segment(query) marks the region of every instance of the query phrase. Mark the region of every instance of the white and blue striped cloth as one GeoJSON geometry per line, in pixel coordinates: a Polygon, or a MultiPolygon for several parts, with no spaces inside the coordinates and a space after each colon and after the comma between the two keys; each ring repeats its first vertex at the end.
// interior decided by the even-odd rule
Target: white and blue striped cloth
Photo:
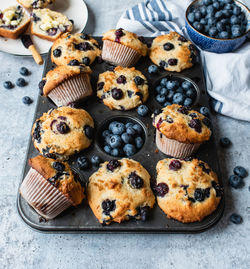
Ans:
{"type": "MultiPolygon", "coordinates": [[[[250,53],[249,42],[248,42],[235,52],[223,54],[218,54],[202,51],[202,56],[207,85],[207,89],[209,94],[212,98],[210,102],[214,110],[222,114],[238,119],[250,121],[250,53]]],[[[125,11],[118,22],[117,28],[123,28],[126,30],[137,33],[139,35],[154,37],[171,31],[175,31],[187,36],[185,29],[185,11],[187,7],[192,1],[190,0],[147,0],[125,11]]]]}

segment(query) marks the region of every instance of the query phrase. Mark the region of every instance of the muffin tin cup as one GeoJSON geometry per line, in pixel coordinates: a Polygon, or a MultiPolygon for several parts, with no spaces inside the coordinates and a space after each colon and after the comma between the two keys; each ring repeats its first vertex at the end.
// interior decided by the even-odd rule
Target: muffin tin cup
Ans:
{"type": "Polygon", "coordinates": [[[124,67],[130,67],[136,64],[138,60],[139,60],[141,56],[137,51],[119,43],[107,40],[104,40],[103,45],[102,55],[102,59],[111,63],[118,66],[118,65],[124,67]]]}
{"type": "Polygon", "coordinates": [[[161,131],[156,130],[156,144],[158,149],[165,154],[176,158],[183,158],[191,156],[191,155],[197,151],[200,146],[200,143],[188,144],[179,142],[179,141],[172,139],[167,138],[167,137],[160,132],[161,131]]]}
{"type": "Polygon", "coordinates": [[[27,201],[29,205],[33,207],[37,213],[43,217],[48,220],[54,218],[67,209],[73,205],[73,202],[60,192],[57,188],[52,185],[34,169],[30,168],[29,172],[22,183],[20,187],[20,192],[23,198],[27,201]]]}
{"type": "Polygon", "coordinates": [[[58,107],[68,105],[68,104],[85,98],[89,96],[93,93],[90,81],[90,77],[89,74],[81,74],[76,76],[75,76],[65,81],[60,84],[49,93],[48,96],[58,107]]]}

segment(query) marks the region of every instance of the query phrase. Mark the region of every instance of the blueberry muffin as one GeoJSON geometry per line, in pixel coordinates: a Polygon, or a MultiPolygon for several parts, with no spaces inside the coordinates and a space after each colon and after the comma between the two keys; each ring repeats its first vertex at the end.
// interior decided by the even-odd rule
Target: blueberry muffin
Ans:
{"type": "Polygon", "coordinates": [[[51,4],[55,2],[55,0],[17,0],[17,2],[18,2],[23,6],[28,9],[31,9],[44,8],[51,4]]]}
{"type": "Polygon", "coordinates": [[[50,41],[54,41],[61,35],[66,32],[69,32],[73,30],[73,25],[71,21],[64,15],[58,12],[53,11],[49,9],[34,9],[31,15],[32,20],[31,27],[31,33],[43,39],[49,40],[50,41]]]}
{"type": "Polygon", "coordinates": [[[51,49],[51,60],[57,65],[69,65],[73,66],[81,64],[89,65],[97,58],[95,57],[100,56],[101,52],[97,41],[88,35],[83,33],[72,34],[68,33],[65,33],[55,41],[51,49]]]}
{"type": "Polygon", "coordinates": [[[39,88],[43,91],[43,95],[48,97],[58,106],[64,106],[76,101],[78,101],[92,94],[92,89],[91,85],[90,80],[91,69],[87,66],[80,64],[82,65],[76,66],[68,66],[70,65],[63,66],[59,66],[52,70],[50,70],[39,84],[39,88]]]}
{"type": "Polygon", "coordinates": [[[66,162],[60,162],[50,158],[46,158],[39,155],[29,160],[30,169],[20,187],[20,192],[23,198],[41,215],[47,219],[52,219],[71,206],[76,206],[80,204],[84,198],[84,190],[79,181],[78,175],[74,173],[66,162]]]}
{"type": "Polygon", "coordinates": [[[110,62],[113,64],[128,67],[135,65],[138,60],[139,60],[141,56],[146,56],[148,50],[143,37],[139,37],[134,33],[132,33],[120,28],[121,29],[115,30],[110,30],[103,35],[103,45],[102,56],[103,60],[110,62]]]}
{"type": "Polygon", "coordinates": [[[183,158],[191,155],[199,148],[200,144],[204,142],[209,140],[211,135],[210,124],[210,120],[200,113],[194,110],[190,110],[189,108],[175,104],[173,104],[162,109],[161,113],[157,115],[153,114],[153,125],[156,129],[156,144],[160,151],[168,155],[178,158],[183,158]]]}
{"type": "Polygon", "coordinates": [[[168,34],[156,37],[153,41],[149,52],[149,56],[152,62],[168,71],[173,71],[180,72],[185,69],[192,67],[196,59],[197,51],[194,45],[184,37],[175,32],[171,32],[168,34]]]}
{"type": "Polygon", "coordinates": [[[43,155],[50,158],[63,160],[68,158],[72,155],[80,151],[89,147],[92,141],[94,133],[94,123],[92,118],[86,110],[73,108],[69,107],[61,107],[56,109],[52,109],[42,115],[34,124],[32,130],[32,136],[35,148],[43,155]]]}
{"type": "Polygon", "coordinates": [[[112,160],[108,162],[104,162],[101,166],[98,171],[93,174],[89,179],[88,189],[87,191],[89,204],[98,221],[103,224],[109,224],[113,221],[119,223],[132,218],[144,220],[146,219],[150,208],[152,208],[155,202],[155,198],[150,187],[150,176],[144,167],[139,163],[133,160],[124,158],[120,160],[112,160]]]}
{"type": "Polygon", "coordinates": [[[25,32],[29,25],[30,21],[29,17],[22,7],[19,5],[15,6],[13,6],[9,7],[2,11],[0,9],[0,36],[2,36],[7,38],[16,39],[24,32],[25,32]]]}
{"type": "Polygon", "coordinates": [[[156,184],[154,188],[157,197],[157,201],[159,206],[169,218],[175,219],[184,223],[189,222],[201,221],[205,217],[212,213],[217,207],[220,201],[222,194],[222,189],[218,183],[217,175],[212,171],[206,163],[197,159],[192,159],[190,158],[186,160],[166,158],[157,163],[157,173],[156,184]]]}
{"type": "Polygon", "coordinates": [[[108,71],[101,74],[99,76],[97,87],[97,95],[103,102],[107,106],[111,109],[124,110],[129,110],[134,108],[145,102],[147,99],[149,94],[148,91],[148,83],[146,77],[139,71],[134,68],[126,68],[119,66],[112,71],[108,71]]]}

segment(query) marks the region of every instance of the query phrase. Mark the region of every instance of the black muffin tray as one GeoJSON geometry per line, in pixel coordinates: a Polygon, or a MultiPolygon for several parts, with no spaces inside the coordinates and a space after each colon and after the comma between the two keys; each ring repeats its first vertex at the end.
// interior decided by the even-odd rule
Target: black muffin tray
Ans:
{"type": "MultiPolygon", "coordinates": [[[[46,221],[35,212],[18,193],[17,202],[18,211],[23,220],[31,227],[37,230],[45,232],[54,232],[89,233],[97,232],[102,233],[192,233],[201,232],[210,228],[218,222],[222,216],[224,209],[224,195],[217,209],[210,215],[200,222],[184,224],[172,219],[168,219],[158,206],[157,202],[151,211],[149,217],[145,222],[133,220],[127,221],[120,224],[114,223],[104,226],[99,223],[85,200],[81,205],[76,208],[71,207],[53,220],[46,221]]],[[[111,118],[123,121],[126,118],[132,120],[141,124],[145,132],[145,142],[143,148],[130,158],[131,158],[141,163],[147,170],[154,180],[156,176],[156,165],[159,160],[163,159],[167,156],[157,150],[155,143],[155,129],[152,125],[151,113],[147,117],[140,117],[137,113],[136,109],[129,111],[112,111],[98,100],[96,96],[96,85],[99,74],[108,70],[113,70],[113,66],[104,62],[100,64],[96,61],[91,67],[93,71],[91,81],[94,93],[93,96],[82,102],[80,106],[89,112],[95,121],[95,139],[91,146],[77,155],[70,158],[69,162],[74,169],[80,174],[83,184],[87,183],[89,176],[95,172],[98,168],[94,167],[86,171],[81,171],[77,168],[76,161],[76,157],[84,155],[90,158],[93,154],[99,155],[104,162],[115,158],[108,155],[101,149],[100,143],[101,132],[111,118]]],[[[147,71],[147,67],[152,63],[148,57],[141,58],[135,67],[143,73],[148,79],[150,95],[146,104],[150,109],[151,112],[155,109],[161,107],[154,98],[154,88],[161,78],[167,75],[171,75],[176,76],[180,75],[192,79],[198,86],[201,92],[199,101],[194,108],[198,108],[201,106],[208,106],[208,96],[207,96],[201,60],[198,55],[196,64],[191,68],[180,73],[173,73],[162,70],[156,75],[150,75],[147,71]]],[[[218,174],[220,184],[223,186],[216,149],[213,136],[209,142],[204,143],[199,149],[196,155],[198,158],[208,163],[213,170],[218,174]]],[[[56,106],[48,99],[39,95],[34,120],[40,117],[43,113],[56,106]]],[[[40,153],[34,148],[31,138],[30,139],[21,182],[24,178],[29,170],[28,159],[35,156],[40,153]]],[[[45,64],[43,76],[53,68],[49,55],[45,64]]],[[[102,41],[100,37],[95,37],[101,46],[102,41]]],[[[146,38],[147,42],[151,42],[152,38],[146,38]]]]}

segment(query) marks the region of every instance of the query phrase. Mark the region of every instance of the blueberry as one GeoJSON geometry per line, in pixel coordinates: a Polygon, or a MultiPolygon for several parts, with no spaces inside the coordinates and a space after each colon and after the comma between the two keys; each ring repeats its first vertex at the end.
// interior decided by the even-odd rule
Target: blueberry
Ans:
{"type": "Polygon", "coordinates": [[[216,36],[218,32],[216,27],[214,26],[210,28],[209,31],[209,36],[211,37],[215,37],[216,36]]]}
{"type": "Polygon", "coordinates": [[[121,147],[122,145],[122,141],[120,136],[118,135],[112,135],[110,138],[109,143],[112,148],[114,148],[121,147]]]}
{"type": "Polygon", "coordinates": [[[19,71],[20,74],[24,76],[28,76],[29,74],[29,70],[25,67],[21,67],[19,71]]]}
{"type": "Polygon", "coordinates": [[[164,95],[158,94],[156,97],[156,101],[161,104],[163,104],[166,100],[166,96],[164,95]]]}
{"type": "Polygon", "coordinates": [[[134,78],[134,82],[137,84],[135,85],[143,85],[144,83],[144,79],[139,76],[137,76],[134,78]]]}
{"type": "Polygon", "coordinates": [[[212,0],[203,0],[203,4],[207,6],[211,4],[212,4],[212,0]]]}
{"type": "Polygon", "coordinates": [[[183,105],[188,107],[192,105],[193,101],[191,98],[185,98],[184,103],[183,101],[183,105]]]}
{"type": "Polygon", "coordinates": [[[26,86],[27,83],[26,83],[25,79],[21,78],[18,78],[16,82],[16,85],[20,87],[22,87],[26,86]]]}
{"type": "Polygon", "coordinates": [[[203,26],[200,22],[195,22],[193,25],[196,30],[200,32],[202,31],[204,27],[203,26]]]}
{"type": "Polygon", "coordinates": [[[216,25],[216,20],[212,17],[210,18],[208,18],[207,22],[208,26],[212,26],[216,25]]]}
{"type": "Polygon", "coordinates": [[[136,132],[137,134],[141,134],[143,131],[142,127],[141,126],[141,125],[136,123],[136,125],[135,123],[132,127],[136,132]]]}
{"type": "Polygon", "coordinates": [[[103,213],[106,215],[110,215],[110,212],[115,210],[116,208],[115,200],[112,200],[112,201],[108,199],[107,199],[103,201],[101,207],[102,205],[103,213]]]}
{"type": "Polygon", "coordinates": [[[162,68],[162,69],[168,66],[168,63],[165,61],[161,60],[159,63],[160,68],[162,68]]]}
{"type": "Polygon", "coordinates": [[[247,172],[245,168],[241,166],[236,166],[233,170],[234,174],[242,178],[245,178],[247,176],[247,172]]]}
{"type": "Polygon", "coordinates": [[[199,202],[200,202],[204,201],[205,197],[205,192],[202,190],[204,189],[198,188],[196,189],[195,190],[194,195],[194,199],[199,202]]]}
{"type": "Polygon", "coordinates": [[[178,61],[179,60],[175,58],[171,58],[168,60],[168,64],[171,66],[173,66],[177,65],[178,61]]]}
{"type": "Polygon", "coordinates": [[[220,32],[221,32],[225,30],[225,25],[219,21],[218,23],[217,21],[216,27],[219,33],[220,32]]]}
{"type": "Polygon", "coordinates": [[[160,92],[162,88],[161,84],[160,86],[159,84],[155,89],[156,92],[159,93],[160,93],[160,92]]]}
{"type": "Polygon", "coordinates": [[[115,148],[111,150],[110,154],[114,157],[118,157],[120,154],[120,152],[118,148],[115,148]]]}
{"type": "Polygon", "coordinates": [[[125,132],[125,125],[123,123],[119,122],[115,122],[112,126],[112,130],[111,128],[112,133],[116,135],[120,135],[125,132]]]}
{"type": "Polygon", "coordinates": [[[241,187],[243,182],[241,177],[237,175],[231,175],[229,178],[229,183],[231,186],[232,187],[236,189],[240,187],[241,187]]]}
{"type": "Polygon", "coordinates": [[[129,134],[126,132],[122,134],[121,137],[122,141],[126,144],[132,143],[133,142],[133,138],[131,134],[129,134]]]}
{"type": "Polygon", "coordinates": [[[193,23],[195,20],[195,16],[193,12],[190,12],[187,17],[189,22],[193,23]]]}
{"type": "Polygon", "coordinates": [[[56,57],[56,58],[61,56],[61,49],[58,49],[58,48],[53,51],[53,56],[56,57]]]}
{"type": "Polygon", "coordinates": [[[102,133],[102,135],[104,138],[110,136],[110,134],[109,130],[104,130],[102,133]]]}
{"type": "Polygon", "coordinates": [[[235,15],[239,15],[241,12],[241,8],[239,6],[235,5],[233,9],[233,14],[235,15]]]}
{"type": "Polygon", "coordinates": [[[238,37],[242,34],[240,29],[238,28],[232,28],[232,38],[234,38],[238,37]]]}
{"type": "Polygon", "coordinates": [[[171,103],[167,101],[168,102],[166,102],[162,105],[165,107],[173,104],[171,103]]]}
{"type": "Polygon", "coordinates": [[[182,82],[181,87],[186,90],[188,90],[191,86],[192,88],[192,83],[186,80],[182,82]]]}
{"type": "Polygon", "coordinates": [[[142,138],[142,137],[139,136],[135,138],[135,144],[137,149],[143,148],[142,147],[144,142],[142,138]]]}
{"type": "Polygon", "coordinates": [[[160,92],[161,95],[167,95],[168,91],[168,89],[166,88],[162,88],[160,92]]]}
{"type": "Polygon", "coordinates": [[[127,130],[128,127],[133,127],[134,124],[132,122],[128,122],[128,124],[127,122],[125,126],[127,130]]]}
{"type": "Polygon", "coordinates": [[[184,93],[184,91],[182,87],[180,87],[175,91],[179,93],[184,93]]]}
{"type": "Polygon", "coordinates": [[[80,62],[78,60],[74,59],[72,60],[67,64],[70,66],[76,66],[80,65],[80,62]]]}
{"type": "Polygon", "coordinates": [[[90,168],[90,163],[87,157],[82,156],[77,158],[77,162],[78,168],[82,170],[86,170],[86,169],[90,168]]]}
{"type": "Polygon", "coordinates": [[[174,91],[170,90],[167,95],[167,99],[168,101],[172,101],[173,97],[175,93],[174,91]]]}
{"type": "Polygon", "coordinates": [[[128,157],[134,155],[136,153],[136,149],[134,145],[130,144],[126,144],[123,148],[123,150],[126,156],[128,157]]]}
{"type": "Polygon", "coordinates": [[[207,8],[207,15],[213,16],[215,10],[214,9],[213,5],[209,5],[207,8]]]}
{"type": "Polygon", "coordinates": [[[149,112],[149,110],[147,106],[145,105],[140,105],[137,109],[138,116],[139,115],[143,117],[146,116],[149,112]]]}
{"type": "Polygon", "coordinates": [[[131,187],[135,189],[139,189],[143,187],[144,183],[143,179],[139,176],[135,173],[137,172],[131,172],[128,178],[129,179],[129,183],[131,187]]]}
{"type": "Polygon", "coordinates": [[[202,16],[200,11],[196,11],[194,14],[195,20],[199,21],[202,17],[202,16]]]}
{"type": "Polygon", "coordinates": [[[186,96],[192,99],[196,98],[196,91],[194,89],[190,89],[188,90],[187,90],[185,94],[186,94],[186,96]]]}
{"type": "Polygon", "coordinates": [[[229,33],[225,31],[222,31],[219,35],[220,38],[223,39],[228,39],[229,37],[229,33]]]}
{"type": "Polygon", "coordinates": [[[215,2],[212,4],[215,9],[218,10],[220,9],[220,5],[219,2],[215,2]]]}
{"type": "Polygon", "coordinates": [[[133,129],[133,125],[132,127],[128,127],[126,130],[127,134],[132,135],[130,136],[135,136],[136,134],[136,132],[134,128],[133,129]]]}
{"type": "Polygon", "coordinates": [[[148,73],[153,74],[159,73],[158,72],[158,67],[155,65],[150,65],[148,68],[148,73]]]}
{"type": "Polygon", "coordinates": [[[22,98],[22,102],[25,104],[30,105],[33,101],[29,96],[25,96],[22,98]]]}
{"type": "Polygon", "coordinates": [[[175,93],[173,97],[173,103],[176,104],[183,104],[184,100],[184,95],[181,93],[175,93]]]}
{"type": "Polygon", "coordinates": [[[241,216],[237,214],[233,213],[230,217],[231,218],[229,218],[232,223],[237,224],[241,224],[243,220],[241,216]]]}
{"type": "Polygon", "coordinates": [[[118,84],[126,84],[126,77],[124,75],[120,75],[117,79],[118,80],[116,80],[118,84]]]}
{"type": "Polygon", "coordinates": [[[69,132],[70,130],[69,126],[64,122],[60,122],[60,123],[56,125],[56,127],[57,131],[61,134],[65,134],[69,132]]]}
{"type": "Polygon", "coordinates": [[[57,162],[53,162],[53,165],[52,165],[54,169],[60,172],[64,171],[65,169],[65,165],[63,163],[57,162]]]}
{"type": "Polygon", "coordinates": [[[200,11],[203,16],[205,16],[207,14],[207,10],[206,5],[205,7],[204,5],[200,7],[200,11]]]}
{"type": "Polygon", "coordinates": [[[87,66],[90,64],[90,60],[89,57],[85,57],[82,59],[82,63],[87,66]]]}
{"type": "Polygon", "coordinates": [[[209,108],[205,107],[201,107],[199,112],[205,116],[208,117],[210,115],[210,111],[209,108]]]}
{"type": "Polygon", "coordinates": [[[221,138],[220,138],[219,142],[221,147],[226,148],[228,148],[231,144],[231,140],[230,142],[229,138],[225,137],[221,138]]]}
{"type": "Polygon", "coordinates": [[[123,96],[123,91],[121,89],[117,88],[114,88],[111,90],[112,96],[115,100],[120,100],[123,96]]]}
{"type": "Polygon", "coordinates": [[[206,18],[202,18],[200,21],[200,23],[204,25],[204,27],[207,23],[207,19],[206,18]]]}
{"type": "Polygon", "coordinates": [[[178,88],[179,84],[178,81],[174,80],[169,80],[166,85],[166,86],[169,90],[173,90],[178,88]]]}
{"type": "Polygon", "coordinates": [[[169,188],[167,184],[165,183],[160,183],[158,184],[154,187],[154,191],[156,195],[156,196],[163,197],[169,192],[169,188]]]}
{"type": "Polygon", "coordinates": [[[168,81],[168,79],[166,78],[162,78],[160,82],[160,83],[162,86],[166,86],[168,81]]]}
{"type": "Polygon", "coordinates": [[[176,171],[180,169],[181,169],[182,163],[178,160],[172,160],[169,165],[169,169],[172,170],[176,171]]]}
{"type": "Polygon", "coordinates": [[[86,134],[87,138],[91,140],[93,138],[94,134],[94,128],[88,125],[85,125],[84,128],[85,136],[86,134]]]}
{"type": "Polygon", "coordinates": [[[109,145],[105,145],[104,147],[104,151],[109,154],[110,154],[112,149],[109,145]]]}
{"type": "Polygon", "coordinates": [[[222,11],[218,11],[216,12],[214,17],[217,19],[219,19],[223,17],[223,15],[222,11]]]}
{"type": "Polygon", "coordinates": [[[173,49],[174,49],[174,45],[172,43],[168,42],[163,45],[164,50],[169,51],[173,49]]]}
{"type": "Polygon", "coordinates": [[[234,15],[232,17],[231,15],[230,22],[232,24],[239,24],[240,22],[240,21],[238,17],[239,16],[234,15]]]}
{"type": "Polygon", "coordinates": [[[192,119],[189,124],[189,127],[195,129],[196,132],[201,133],[202,129],[202,127],[201,123],[199,119],[192,119]]]}
{"type": "Polygon", "coordinates": [[[3,84],[4,88],[9,89],[13,88],[14,86],[12,82],[10,81],[5,81],[3,84]]]}

